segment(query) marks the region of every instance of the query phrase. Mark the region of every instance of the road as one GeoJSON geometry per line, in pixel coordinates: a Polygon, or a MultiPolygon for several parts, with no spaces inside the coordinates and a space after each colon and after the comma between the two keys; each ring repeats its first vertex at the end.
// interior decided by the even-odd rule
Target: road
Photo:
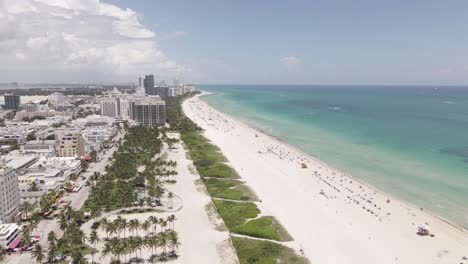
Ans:
{"type": "MultiPolygon", "coordinates": [[[[81,174],[76,184],[82,184],[83,186],[79,192],[66,194],[62,199],[64,201],[71,202],[71,205],[74,210],[79,210],[83,205],[88,198],[91,187],[89,186],[85,186],[86,181],[96,172],[103,174],[105,170],[105,166],[109,163],[109,159],[117,149],[118,145],[114,145],[111,149],[108,149],[98,162],[89,164],[90,166],[87,171],[81,174]],[[82,181],[81,176],[85,177],[82,181]]],[[[115,139],[117,141],[123,137],[125,133],[119,133],[115,139]]]]}

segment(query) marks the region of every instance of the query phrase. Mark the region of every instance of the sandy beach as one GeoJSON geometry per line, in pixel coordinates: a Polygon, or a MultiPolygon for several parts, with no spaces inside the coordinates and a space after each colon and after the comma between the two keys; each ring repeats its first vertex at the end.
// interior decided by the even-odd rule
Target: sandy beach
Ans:
{"type": "Polygon", "coordinates": [[[212,108],[197,96],[186,100],[183,105],[184,113],[205,130],[205,136],[220,148],[230,163],[260,198],[263,212],[276,217],[296,240],[290,245],[297,250],[301,248],[312,263],[432,263],[468,263],[468,234],[421,209],[400,201],[361,182],[272,137],[258,131],[235,119],[212,108]],[[417,234],[419,226],[427,226],[432,236],[421,236],[417,234]]]}

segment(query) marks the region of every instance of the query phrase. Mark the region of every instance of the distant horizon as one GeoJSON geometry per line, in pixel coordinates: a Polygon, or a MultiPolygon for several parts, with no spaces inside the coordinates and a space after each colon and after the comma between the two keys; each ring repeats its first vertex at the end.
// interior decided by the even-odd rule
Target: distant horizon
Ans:
{"type": "MultiPolygon", "coordinates": [[[[446,87],[464,87],[468,88],[468,84],[407,84],[403,83],[399,84],[372,83],[370,84],[364,83],[360,84],[348,83],[182,83],[183,84],[190,84],[196,86],[214,86],[218,85],[227,86],[282,86],[286,85],[291,86],[375,86],[398,87],[404,86],[411,87],[431,87],[435,86],[446,87]]],[[[91,83],[55,82],[24,82],[26,83],[18,82],[0,82],[0,88],[21,88],[22,86],[33,85],[47,85],[56,86],[65,85],[72,86],[76,85],[85,86],[101,86],[124,85],[138,85],[138,82],[114,82],[116,83],[109,82],[95,83],[89,82],[91,83]],[[17,87],[13,86],[8,87],[4,87],[4,85],[11,85],[13,84],[17,84],[17,87]]],[[[165,83],[170,85],[172,80],[170,80],[165,83]]]]}

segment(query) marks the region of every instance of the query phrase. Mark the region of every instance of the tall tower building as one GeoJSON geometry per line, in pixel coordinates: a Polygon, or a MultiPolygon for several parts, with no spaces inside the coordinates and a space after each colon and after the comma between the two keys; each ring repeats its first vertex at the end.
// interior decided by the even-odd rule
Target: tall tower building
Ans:
{"type": "Polygon", "coordinates": [[[154,75],[145,75],[144,82],[143,80],[144,84],[145,92],[148,94],[150,94],[150,89],[154,89],[154,75]]]}

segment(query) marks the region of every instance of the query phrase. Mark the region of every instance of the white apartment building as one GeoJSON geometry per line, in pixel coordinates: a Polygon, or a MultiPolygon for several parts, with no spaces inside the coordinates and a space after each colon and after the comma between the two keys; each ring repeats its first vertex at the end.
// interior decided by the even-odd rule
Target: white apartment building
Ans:
{"type": "Polygon", "coordinates": [[[109,97],[105,97],[101,99],[101,114],[102,116],[117,117],[119,116],[119,105],[118,101],[114,98],[109,97]]]}
{"type": "Polygon", "coordinates": [[[177,96],[177,88],[169,88],[169,97],[173,97],[177,96]]]}
{"type": "Polygon", "coordinates": [[[5,162],[2,160],[0,171],[0,222],[6,223],[14,221],[19,211],[19,207],[20,197],[19,188],[16,175],[11,169],[5,166],[5,162]]]}
{"type": "Polygon", "coordinates": [[[125,118],[129,118],[130,116],[130,100],[126,99],[120,99],[118,100],[119,104],[119,116],[125,118]]]}

